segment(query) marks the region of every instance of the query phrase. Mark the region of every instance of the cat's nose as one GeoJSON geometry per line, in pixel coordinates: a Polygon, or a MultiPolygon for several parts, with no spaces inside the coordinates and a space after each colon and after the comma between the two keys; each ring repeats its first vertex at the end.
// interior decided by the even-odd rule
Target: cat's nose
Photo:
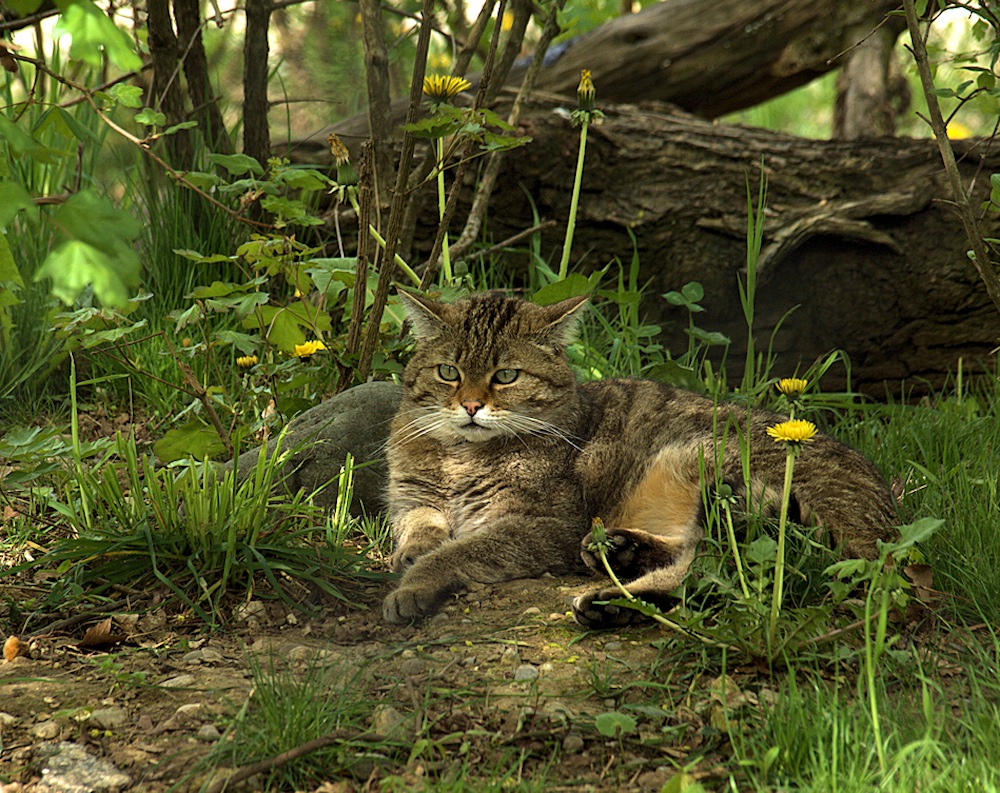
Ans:
{"type": "Polygon", "coordinates": [[[460,404],[462,404],[469,416],[474,416],[483,406],[481,402],[477,401],[473,401],[464,401],[460,404]]]}

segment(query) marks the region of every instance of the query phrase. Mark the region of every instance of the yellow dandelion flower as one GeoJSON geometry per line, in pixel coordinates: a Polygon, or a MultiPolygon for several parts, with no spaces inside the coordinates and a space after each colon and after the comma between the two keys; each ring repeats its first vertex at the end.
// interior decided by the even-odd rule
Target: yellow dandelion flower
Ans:
{"type": "Polygon", "coordinates": [[[578,97],[578,109],[582,111],[589,112],[594,111],[594,106],[596,94],[596,90],[592,79],[590,70],[583,68],[577,91],[578,97]]]}
{"type": "Polygon", "coordinates": [[[471,87],[471,83],[464,78],[447,75],[432,75],[424,78],[423,87],[423,93],[435,102],[444,102],[451,99],[463,91],[471,87]]]}
{"type": "Polygon", "coordinates": [[[767,428],[765,432],[778,442],[793,444],[809,443],[813,441],[818,429],[810,420],[792,419],[767,428]]]}
{"type": "Polygon", "coordinates": [[[783,378],[776,385],[777,389],[789,399],[797,397],[803,393],[808,385],[808,383],[805,379],[797,378],[783,378]]]}
{"type": "Polygon", "coordinates": [[[965,125],[957,121],[951,121],[947,126],[947,137],[951,140],[961,140],[966,139],[972,136],[971,130],[965,125]]]}
{"type": "Polygon", "coordinates": [[[319,351],[328,349],[323,342],[318,340],[314,340],[295,345],[292,353],[294,357],[301,358],[307,358],[319,351]]]}
{"type": "Polygon", "coordinates": [[[254,355],[247,356],[241,356],[236,359],[236,363],[240,368],[247,369],[251,368],[259,362],[258,356],[254,355]]]}

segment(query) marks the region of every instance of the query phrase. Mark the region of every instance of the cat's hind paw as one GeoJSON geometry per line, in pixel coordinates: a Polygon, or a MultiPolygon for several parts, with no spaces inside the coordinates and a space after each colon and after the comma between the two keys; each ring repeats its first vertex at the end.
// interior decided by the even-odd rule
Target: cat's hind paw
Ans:
{"type": "MultiPolygon", "coordinates": [[[[674,549],[661,538],[643,531],[638,530],[609,528],[606,536],[611,545],[605,552],[609,564],[619,577],[633,579],[658,568],[669,566],[674,560],[674,549]]],[[[603,564],[597,552],[591,549],[591,538],[589,534],[582,540],[580,554],[585,564],[591,569],[601,574],[606,574],[603,564]]]]}
{"type": "Polygon", "coordinates": [[[585,628],[592,629],[600,629],[624,626],[644,618],[641,612],[627,607],[611,605],[609,601],[624,597],[618,589],[609,588],[591,591],[575,598],[572,602],[572,610],[574,618],[578,624],[585,628]]]}

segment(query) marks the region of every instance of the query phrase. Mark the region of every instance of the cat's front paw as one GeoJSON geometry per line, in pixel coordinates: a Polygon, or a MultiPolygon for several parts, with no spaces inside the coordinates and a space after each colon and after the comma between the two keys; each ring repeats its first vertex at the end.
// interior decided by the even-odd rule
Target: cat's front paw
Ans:
{"type": "Polygon", "coordinates": [[[403,572],[414,564],[418,558],[438,547],[441,542],[422,542],[412,541],[404,544],[393,553],[389,560],[390,568],[393,572],[403,572]]]}
{"type": "Polygon", "coordinates": [[[436,612],[447,595],[446,591],[432,587],[408,586],[404,584],[387,596],[383,603],[383,616],[386,622],[393,624],[403,624],[419,620],[436,612]]]}
{"type": "Polygon", "coordinates": [[[619,590],[612,588],[591,591],[577,597],[572,602],[573,617],[580,626],[590,629],[600,629],[624,626],[643,618],[641,612],[625,607],[611,605],[608,601],[624,597],[619,590]]]}

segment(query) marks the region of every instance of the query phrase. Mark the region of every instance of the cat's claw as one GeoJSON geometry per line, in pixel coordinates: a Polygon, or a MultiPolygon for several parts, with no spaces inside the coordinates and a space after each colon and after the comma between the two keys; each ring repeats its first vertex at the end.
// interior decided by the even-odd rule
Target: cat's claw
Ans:
{"type": "Polygon", "coordinates": [[[592,591],[576,597],[572,602],[572,609],[574,618],[578,624],[589,629],[598,629],[624,626],[642,618],[642,614],[634,609],[616,606],[600,602],[612,600],[623,596],[617,589],[602,589],[592,591]]]}
{"type": "Polygon", "coordinates": [[[393,624],[404,624],[419,620],[437,611],[446,594],[437,589],[401,586],[386,597],[383,603],[383,616],[386,622],[393,624]]]}

